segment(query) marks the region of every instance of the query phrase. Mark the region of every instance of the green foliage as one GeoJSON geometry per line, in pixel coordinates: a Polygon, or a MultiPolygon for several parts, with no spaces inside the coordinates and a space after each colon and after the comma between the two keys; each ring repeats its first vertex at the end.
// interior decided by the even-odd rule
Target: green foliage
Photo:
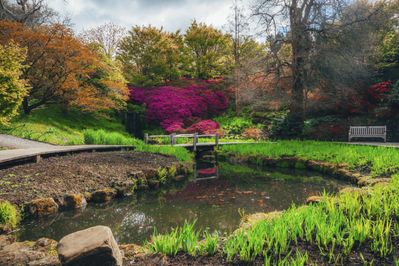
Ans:
{"type": "Polygon", "coordinates": [[[8,123],[10,118],[16,115],[19,108],[28,92],[28,88],[24,80],[21,79],[22,71],[25,67],[23,63],[26,57],[26,51],[13,43],[8,44],[10,45],[4,46],[0,45],[0,125],[8,123]]]}
{"type": "Polygon", "coordinates": [[[131,84],[146,86],[158,85],[167,81],[175,80],[182,75],[181,70],[183,44],[182,38],[179,32],[173,33],[165,32],[162,28],[158,28],[151,26],[135,26],[129,31],[128,35],[121,41],[120,48],[119,58],[123,65],[125,75],[131,84]]]}
{"type": "Polygon", "coordinates": [[[381,147],[361,146],[329,142],[307,141],[280,141],[276,142],[268,142],[256,144],[244,144],[225,146],[221,147],[221,151],[226,152],[231,152],[238,155],[249,156],[277,158],[286,157],[294,157],[311,160],[315,160],[327,162],[335,164],[345,164],[351,169],[357,169],[368,170],[372,176],[389,175],[398,171],[399,167],[396,162],[399,160],[399,150],[392,148],[381,147]]]}
{"type": "Polygon", "coordinates": [[[246,128],[254,126],[254,125],[251,119],[243,117],[239,117],[233,116],[235,117],[226,116],[222,116],[224,117],[219,117],[214,120],[218,122],[224,131],[226,135],[241,135],[244,131],[246,128]]]}
{"type": "Polygon", "coordinates": [[[274,124],[272,126],[271,133],[271,137],[274,139],[292,139],[301,138],[303,134],[304,124],[304,122],[301,114],[293,113],[294,112],[290,112],[281,120],[276,120],[274,124]]]}
{"type": "Polygon", "coordinates": [[[195,229],[195,220],[192,224],[186,221],[183,226],[171,230],[171,232],[163,235],[161,234],[154,234],[151,239],[147,246],[151,252],[156,253],[167,255],[174,256],[180,251],[182,251],[194,256],[198,254],[206,255],[212,255],[216,252],[218,247],[219,237],[217,233],[211,234],[207,231],[204,232],[204,239],[200,241],[200,231],[195,229]]]}
{"type": "Polygon", "coordinates": [[[387,101],[390,106],[398,108],[399,106],[399,80],[392,85],[392,86],[391,90],[389,92],[387,101]]]}
{"type": "Polygon", "coordinates": [[[162,184],[165,184],[167,182],[168,178],[168,172],[167,168],[161,167],[157,169],[157,176],[159,180],[162,184]]]}
{"type": "Polygon", "coordinates": [[[227,74],[232,65],[231,50],[232,42],[228,35],[224,34],[219,30],[211,26],[209,26],[203,23],[198,23],[194,20],[185,33],[184,40],[188,50],[188,57],[190,61],[190,71],[195,78],[202,79],[207,79],[220,76],[227,74]]]}
{"type": "Polygon", "coordinates": [[[20,215],[18,211],[14,205],[7,201],[0,201],[0,225],[5,226],[11,229],[15,228],[19,222],[20,220],[20,215]]]}
{"type": "Polygon", "coordinates": [[[84,138],[85,144],[89,144],[110,145],[135,145],[139,143],[139,141],[131,137],[122,134],[117,132],[108,132],[102,129],[98,130],[88,129],[83,131],[84,138]]]}
{"type": "Polygon", "coordinates": [[[380,43],[377,49],[377,54],[378,62],[377,66],[380,71],[386,74],[385,76],[392,78],[392,75],[395,75],[394,78],[399,78],[399,75],[394,73],[399,69],[399,34],[395,29],[389,31],[384,34],[380,43]]]}
{"type": "Polygon", "coordinates": [[[219,245],[219,235],[216,231],[212,234],[210,233],[206,230],[204,233],[204,238],[199,244],[200,248],[199,246],[200,254],[203,255],[213,255],[217,252],[219,245]]]}

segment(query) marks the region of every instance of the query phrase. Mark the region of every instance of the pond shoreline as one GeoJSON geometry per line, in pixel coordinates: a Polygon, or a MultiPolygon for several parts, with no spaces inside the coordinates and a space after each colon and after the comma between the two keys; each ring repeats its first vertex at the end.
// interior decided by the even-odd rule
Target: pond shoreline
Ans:
{"type": "Polygon", "coordinates": [[[67,156],[49,158],[36,163],[22,165],[0,170],[0,183],[1,199],[12,203],[20,208],[24,212],[24,217],[29,216],[40,217],[63,210],[84,208],[87,202],[103,203],[113,199],[128,196],[139,190],[157,189],[161,186],[173,180],[183,180],[191,170],[191,164],[179,162],[173,157],[158,154],[130,151],[122,151],[120,152],[92,153],[84,153],[67,156]]]}
{"type": "MultiPolygon", "coordinates": [[[[345,164],[339,165],[317,161],[309,160],[293,157],[288,157],[277,159],[273,159],[262,156],[240,156],[228,153],[223,153],[218,156],[222,161],[226,161],[238,164],[245,164],[261,166],[288,168],[307,169],[331,175],[336,178],[351,182],[357,185],[362,189],[366,189],[371,186],[378,183],[385,183],[389,181],[388,178],[377,179],[373,179],[366,173],[362,173],[348,170],[345,164]]],[[[157,254],[149,254],[143,247],[132,244],[119,245],[124,255],[124,264],[128,264],[135,263],[135,265],[183,265],[187,264],[194,265],[202,265],[206,264],[211,265],[217,264],[230,265],[241,265],[241,261],[236,259],[230,262],[227,261],[225,256],[219,252],[212,256],[193,256],[180,252],[174,257],[169,257],[157,254]]],[[[188,167],[174,161],[168,161],[169,165],[164,165],[164,169],[170,169],[170,164],[179,167],[174,176],[179,174],[183,172],[187,173],[188,167]]],[[[254,260],[253,265],[263,265],[263,259],[259,257],[254,260]]],[[[11,241],[10,243],[19,243],[32,246],[34,242],[30,241],[20,242],[15,242],[11,241]]],[[[155,177],[159,179],[159,174],[151,170],[152,175],[150,179],[155,177]]],[[[113,190],[111,198],[116,196],[117,192],[115,188],[104,188],[113,190]]],[[[55,257],[53,250],[49,257],[54,261],[55,257]]],[[[310,253],[312,260],[323,262],[315,257],[310,253]]],[[[107,198],[107,194],[105,191],[100,198],[107,198]]],[[[360,258],[358,257],[351,262],[361,262],[360,258]]],[[[398,246],[398,241],[395,240],[395,245],[398,246]]],[[[91,199],[91,197],[87,195],[87,199],[91,199]]],[[[2,248],[0,244],[0,254],[2,248]]],[[[384,262],[390,263],[386,259],[384,262]]],[[[369,255],[366,251],[365,256],[369,255]]],[[[170,175],[171,179],[174,175],[170,175]]],[[[146,179],[149,176],[145,175],[146,179]]]]}

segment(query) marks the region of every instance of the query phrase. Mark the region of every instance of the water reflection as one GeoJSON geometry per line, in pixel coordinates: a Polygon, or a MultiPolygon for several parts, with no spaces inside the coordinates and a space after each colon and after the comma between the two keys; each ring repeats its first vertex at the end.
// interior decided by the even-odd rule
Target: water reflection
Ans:
{"type": "Polygon", "coordinates": [[[319,194],[324,190],[328,192],[337,192],[345,183],[314,173],[301,171],[273,170],[268,170],[224,163],[217,164],[216,158],[211,156],[206,157],[197,164],[197,173],[194,177],[195,182],[187,182],[183,184],[176,184],[163,191],[141,193],[134,197],[124,199],[101,205],[90,205],[82,212],[63,212],[56,215],[39,220],[25,221],[18,235],[21,240],[32,240],[41,237],[48,237],[58,240],[66,234],[95,225],[106,225],[111,227],[119,243],[142,243],[149,238],[156,228],[160,232],[168,231],[172,227],[180,225],[186,220],[197,220],[197,227],[216,229],[222,232],[230,232],[238,227],[240,219],[237,209],[243,209],[247,213],[287,209],[293,203],[302,204],[308,196],[319,194]]]}

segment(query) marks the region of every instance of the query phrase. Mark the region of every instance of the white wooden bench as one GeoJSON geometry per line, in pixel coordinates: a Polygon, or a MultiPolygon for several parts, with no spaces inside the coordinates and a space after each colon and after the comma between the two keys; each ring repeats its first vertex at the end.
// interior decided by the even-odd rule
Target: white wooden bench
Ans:
{"type": "Polygon", "coordinates": [[[382,138],[386,143],[386,126],[350,126],[349,133],[349,142],[350,142],[352,138],[382,138]]]}

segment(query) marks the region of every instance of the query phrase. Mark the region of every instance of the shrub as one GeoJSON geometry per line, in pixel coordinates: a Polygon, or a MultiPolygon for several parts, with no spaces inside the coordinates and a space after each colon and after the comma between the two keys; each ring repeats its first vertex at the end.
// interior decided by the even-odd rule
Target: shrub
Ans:
{"type": "Polygon", "coordinates": [[[187,129],[185,131],[189,133],[193,133],[208,134],[212,134],[217,133],[219,128],[219,124],[212,120],[203,120],[199,122],[194,124],[187,129]]]}
{"type": "Polygon", "coordinates": [[[265,137],[265,136],[262,130],[258,128],[254,127],[250,127],[245,129],[242,135],[244,138],[251,139],[259,140],[265,137]]]}
{"type": "Polygon", "coordinates": [[[19,222],[20,218],[19,212],[18,211],[14,205],[7,201],[0,201],[0,225],[4,226],[10,229],[12,229],[16,227],[19,222]]]}
{"type": "Polygon", "coordinates": [[[252,120],[248,118],[242,117],[219,117],[219,118],[215,120],[220,123],[223,129],[227,135],[240,135],[244,132],[245,128],[252,127],[253,125],[252,120]]]}
{"type": "Polygon", "coordinates": [[[199,86],[191,85],[183,88],[168,86],[149,88],[130,87],[130,100],[134,102],[146,105],[147,110],[146,115],[149,120],[159,122],[163,128],[169,132],[181,131],[184,125],[193,121],[206,118],[219,113],[228,107],[228,103],[227,99],[223,93],[211,90],[204,86],[199,86]]]}

